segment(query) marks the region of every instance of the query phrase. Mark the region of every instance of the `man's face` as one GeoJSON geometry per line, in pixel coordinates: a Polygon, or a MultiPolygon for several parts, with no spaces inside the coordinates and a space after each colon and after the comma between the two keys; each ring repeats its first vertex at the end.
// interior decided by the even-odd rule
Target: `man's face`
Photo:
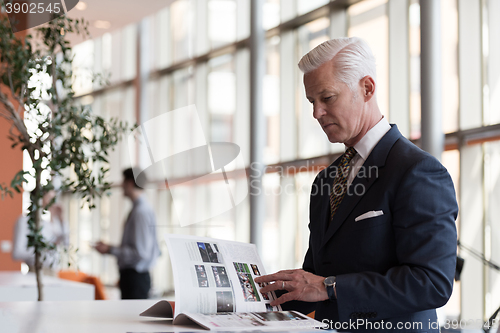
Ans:
{"type": "Polygon", "coordinates": [[[133,189],[134,185],[133,181],[124,179],[122,183],[123,194],[128,197],[130,197],[131,194],[133,189]]]}
{"type": "Polygon", "coordinates": [[[334,79],[333,73],[335,69],[332,61],[328,61],[315,70],[304,75],[304,84],[307,99],[313,104],[313,117],[317,119],[323,130],[331,143],[339,142],[351,146],[358,142],[361,137],[361,131],[367,115],[363,97],[363,90],[361,85],[356,86],[356,95],[351,91],[347,85],[340,81],[334,79]]]}

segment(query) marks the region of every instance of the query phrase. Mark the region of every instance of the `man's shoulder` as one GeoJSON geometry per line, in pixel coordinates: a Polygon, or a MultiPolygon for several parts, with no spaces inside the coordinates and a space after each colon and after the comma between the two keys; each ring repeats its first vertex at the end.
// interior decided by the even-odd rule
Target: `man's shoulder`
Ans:
{"type": "Polygon", "coordinates": [[[439,171],[445,170],[444,166],[433,156],[427,152],[421,149],[400,133],[396,125],[392,125],[391,129],[377,144],[366,161],[369,165],[384,166],[389,173],[394,174],[404,174],[409,170],[414,168],[421,169],[439,171]]]}
{"type": "Polygon", "coordinates": [[[134,205],[132,212],[135,214],[145,215],[146,214],[153,214],[154,216],[154,211],[151,205],[147,200],[146,198],[140,198],[134,205]]]}
{"type": "Polygon", "coordinates": [[[402,137],[396,141],[388,154],[385,165],[386,171],[394,177],[397,175],[427,175],[436,173],[437,174],[448,174],[448,172],[439,160],[427,152],[423,150],[404,137],[402,137]]]}
{"type": "Polygon", "coordinates": [[[424,161],[431,163],[440,163],[436,158],[429,153],[423,150],[417,146],[405,137],[401,137],[400,139],[396,141],[389,153],[389,155],[394,157],[399,160],[400,163],[404,163],[412,165],[424,161]]]}

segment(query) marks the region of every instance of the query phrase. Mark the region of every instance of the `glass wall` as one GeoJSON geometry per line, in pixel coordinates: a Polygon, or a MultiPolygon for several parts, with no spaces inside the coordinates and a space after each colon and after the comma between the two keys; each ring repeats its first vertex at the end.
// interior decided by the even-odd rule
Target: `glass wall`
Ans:
{"type": "Polygon", "coordinates": [[[388,39],[388,26],[387,1],[364,1],[349,7],[348,11],[349,19],[348,37],[356,36],[360,37],[367,41],[376,59],[377,71],[377,85],[376,96],[379,107],[382,113],[385,117],[389,117],[388,94],[388,80],[389,66],[388,58],[389,54],[388,39]]]}
{"type": "MultiPolygon", "coordinates": [[[[296,82],[297,106],[299,116],[298,121],[298,158],[309,158],[328,154],[330,150],[330,145],[317,121],[312,116],[312,105],[306,98],[302,81],[299,76],[296,82]]],[[[321,17],[298,28],[296,32],[297,38],[297,63],[303,55],[316,46],[329,39],[329,29],[330,21],[328,17],[321,17]]]]}
{"type": "MultiPolygon", "coordinates": [[[[263,90],[265,127],[261,132],[265,137],[264,157],[266,173],[263,178],[265,206],[263,261],[268,271],[300,267],[308,244],[308,215],[310,186],[317,172],[335,160],[343,150],[343,145],[329,143],[320,127],[312,116],[312,107],[305,97],[302,78],[296,64],[307,51],[333,36],[358,36],[364,38],[372,48],[377,60],[377,100],[383,114],[417,144],[421,134],[420,77],[420,9],[418,0],[377,0],[351,1],[352,5],[341,8],[334,2],[322,0],[265,0],[264,5],[263,28],[267,30],[265,45],[265,75],[261,86],[263,90]]],[[[229,165],[231,189],[243,192],[248,186],[247,179],[237,172],[250,167],[250,52],[248,40],[250,32],[250,0],[176,0],[163,10],[144,20],[75,47],[75,65],[79,70],[93,69],[110,75],[111,86],[103,87],[84,78],[75,83],[81,103],[93,105],[95,111],[107,117],[118,116],[131,122],[143,122],[192,104],[196,105],[201,131],[196,130],[193,119],[187,121],[181,117],[153,136],[169,153],[178,150],[176,137],[187,135],[194,142],[202,137],[207,142],[232,142],[240,147],[243,166],[229,165]]],[[[500,158],[500,66],[497,60],[500,55],[500,6],[497,0],[441,0],[442,42],[442,105],[443,131],[446,135],[446,149],[441,158],[453,177],[460,204],[458,224],[461,242],[496,262],[500,261],[497,242],[500,226],[496,219],[500,187],[497,169],[500,158]]],[[[129,148],[126,139],[110,157],[111,180],[116,183],[111,196],[100,201],[97,212],[82,210],[77,199],[65,197],[73,232],[71,241],[80,248],[80,268],[100,276],[109,285],[117,280],[116,264],[112,258],[99,256],[88,247],[88,242],[100,239],[119,244],[122,224],[131,204],[121,195],[121,169],[138,164],[142,151],[129,148]]],[[[170,190],[159,187],[147,190],[147,194],[157,213],[162,256],[154,271],[154,284],[157,295],[171,291],[173,286],[167,252],[162,236],[166,232],[194,234],[243,241],[250,241],[250,203],[248,197],[234,208],[187,227],[181,227],[170,190]]],[[[448,317],[485,318],[500,304],[498,293],[500,288],[499,273],[484,266],[465,250],[459,249],[466,262],[461,281],[456,284],[452,298],[443,311],[448,317]]],[[[220,193],[227,191],[225,183],[215,176],[183,187],[195,208],[190,214],[201,216],[221,211],[220,193]]],[[[172,181],[182,181],[187,174],[185,169],[171,164],[172,181]]]]}

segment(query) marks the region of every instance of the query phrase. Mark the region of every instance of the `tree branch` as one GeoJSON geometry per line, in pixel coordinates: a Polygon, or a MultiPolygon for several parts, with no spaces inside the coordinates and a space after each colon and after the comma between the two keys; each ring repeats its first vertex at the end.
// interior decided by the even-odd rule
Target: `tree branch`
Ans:
{"type": "Polygon", "coordinates": [[[3,104],[11,118],[9,119],[12,123],[17,129],[21,135],[20,140],[28,146],[30,146],[30,138],[23,120],[15,109],[14,106],[5,94],[0,91],[0,102],[3,104]]]}
{"type": "Polygon", "coordinates": [[[9,134],[13,137],[15,136],[13,129],[16,128],[14,124],[12,122],[12,124],[9,130],[9,134]]]}
{"type": "Polygon", "coordinates": [[[57,84],[56,86],[57,81],[56,72],[56,59],[54,55],[52,54],[51,56],[52,60],[51,73],[53,84],[54,91],[56,103],[56,105],[61,105],[59,95],[57,89],[57,84]]]}
{"type": "Polygon", "coordinates": [[[0,91],[0,100],[6,109],[8,113],[12,114],[15,113],[15,108],[14,106],[5,94],[0,91]]]}
{"type": "Polygon", "coordinates": [[[12,96],[15,96],[15,92],[12,79],[11,70],[9,67],[7,70],[7,75],[9,79],[10,88],[12,96]]]}
{"type": "Polygon", "coordinates": [[[28,143],[29,143],[30,137],[27,131],[27,129],[22,118],[21,118],[17,112],[13,112],[14,120],[13,122],[16,127],[20,133],[23,137],[23,140],[28,143]]]}
{"type": "MultiPolygon", "coordinates": [[[[23,83],[21,87],[21,93],[20,100],[23,101],[24,101],[26,91],[26,83],[23,83]]],[[[23,103],[19,103],[19,107],[18,112],[20,113],[22,109],[23,110],[25,109],[24,106],[24,102],[23,103]]]]}
{"type": "Polygon", "coordinates": [[[12,82],[11,68],[7,69],[7,75],[9,79],[10,88],[12,97],[18,102],[20,108],[22,107],[24,110],[24,93],[25,92],[21,91],[21,95],[19,98],[16,94],[14,90],[13,81],[12,82]]]}
{"type": "Polygon", "coordinates": [[[8,110],[4,109],[0,109],[0,116],[11,122],[12,122],[13,118],[10,114],[11,114],[8,110]]]}
{"type": "Polygon", "coordinates": [[[13,117],[12,117],[7,114],[3,114],[5,113],[0,112],[0,117],[4,118],[5,119],[10,122],[14,121],[13,120],[13,117]]]}

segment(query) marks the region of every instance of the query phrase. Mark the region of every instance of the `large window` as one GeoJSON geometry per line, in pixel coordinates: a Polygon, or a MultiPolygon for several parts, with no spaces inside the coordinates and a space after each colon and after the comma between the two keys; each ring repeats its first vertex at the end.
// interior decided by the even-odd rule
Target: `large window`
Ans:
{"type": "MultiPolygon", "coordinates": [[[[298,121],[298,158],[308,158],[328,154],[330,146],[329,142],[325,140],[325,136],[319,124],[312,116],[312,105],[306,98],[302,81],[300,78],[296,81],[297,107],[299,116],[298,121]]],[[[322,17],[310,22],[305,25],[298,28],[297,33],[297,40],[298,60],[310,50],[325,41],[329,39],[329,30],[330,20],[326,17],[322,17]]],[[[295,66],[294,70],[297,70],[295,66]]]]}
{"type": "Polygon", "coordinates": [[[383,115],[389,117],[388,92],[388,83],[389,63],[388,58],[389,54],[388,39],[388,18],[386,4],[387,1],[364,1],[349,7],[348,11],[349,19],[349,28],[348,33],[349,37],[355,36],[360,37],[367,41],[375,57],[377,66],[377,85],[376,96],[379,107],[383,115]]]}
{"type": "MultiPolygon", "coordinates": [[[[269,271],[300,267],[308,244],[308,214],[310,185],[319,169],[331,163],[345,149],[342,145],[329,143],[321,128],[312,116],[312,106],[305,97],[302,79],[297,63],[304,54],[320,43],[337,36],[358,36],[364,38],[372,48],[377,60],[377,100],[381,110],[390,122],[396,123],[404,135],[418,144],[421,136],[420,71],[420,9],[418,0],[379,0],[349,1],[349,6],[339,8],[338,1],[316,0],[265,0],[262,24],[265,30],[265,74],[262,82],[264,127],[257,132],[263,135],[265,216],[262,226],[265,244],[262,250],[264,263],[269,271]]],[[[111,87],[102,87],[86,76],[76,82],[76,91],[82,104],[92,104],[95,111],[107,117],[118,116],[132,123],[148,121],[167,112],[195,104],[202,130],[181,116],[152,136],[167,152],[176,151],[180,136],[196,142],[201,136],[208,142],[232,142],[240,146],[243,165],[228,165],[228,175],[239,175],[228,180],[233,191],[245,191],[248,180],[237,172],[251,167],[250,154],[252,130],[250,124],[250,0],[176,0],[153,16],[75,47],[75,68],[79,73],[97,71],[110,74],[111,87]]],[[[446,135],[446,149],[441,158],[453,178],[460,203],[459,234],[463,243],[498,263],[500,254],[496,240],[500,234],[500,223],[495,220],[500,192],[498,165],[500,158],[500,65],[497,60],[500,56],[500,2],[495,0],[441,0],[442,107],[443,131],[446,135]]],[[[163,255],[153,274],[155,290],[160,294],[173,289],[167,253],[161,235],[166,232],[187,233],[244,241],[250,241],[250,199],[246,198],[232,210],[224,211],[219,194],[228,189],[224,182],[215,177],[182,186],[192,205],[192,216],[212,216],[202,222],[182,228],[170,190],[160,186],[148,190],[147,194],[157,213],[163,255]]],[[[88,246],[88,242],[101,239],[119,244],[123,221],[131,204],[122,196],[119,186],[122,168],[138,164],[144,151],[129,148],[126,139],[110,157],[111,180],[116,183],[111,196],[100,201],[98,211],[92,212],[80,208],[80,201],[67,195],[65,200],[73,233],[70,240],[81,249],[80,268],[103,277],[106,283],[113,284],[117,277],[114,259],[96,255],[88,246]]],[[[446,316],[469,319],[488,317],[500,303],[498,296],[500,286],[499,273],[485,266],[462,248],[459,252],[466,260],[461,282],[457,283],[451,300],[444,310],[446,316]]],[[[169,165],[173,180],[181,182],[189,173],[186,168],[169,165]]]]}

